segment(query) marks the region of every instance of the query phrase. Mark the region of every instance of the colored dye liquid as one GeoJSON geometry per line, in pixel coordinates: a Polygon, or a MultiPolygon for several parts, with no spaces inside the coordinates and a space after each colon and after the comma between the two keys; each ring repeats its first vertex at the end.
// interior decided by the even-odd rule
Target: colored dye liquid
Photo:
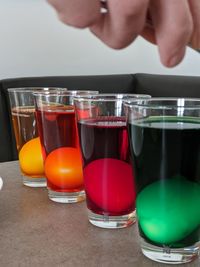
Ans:
{"type": "Polygon", "coordinates": [[[75,121],[75,113],[72,106],[68,107],[62,107],[64,108],[59,107],[58,111],[54,106],[55,111],[49,110],[47,108],[43,110],[37,110],[36,112],[38,127],[39,131],[44,154],[44,159],[51,152],[56,149],[62,147],[72,147],[79,148],[77,129],[75,121]]]}
{"type": "Polygon", "coordinates": [[[15,136],[16,144],[18,152],[20,168],[23,175],[28,176],[32,178],[39,178],[44,177],[43,164],[42,153],[37,131],[35,115],[35,108],[32,106],[24,106],[22,107],[17,107],[13,108],[11,112],[12,116],[12,120],[15,136]]]}
{"type": "Polygon", "coordinates": [[[200,210],[197,203],[200,203],[200,126],[199,121],[189,118],[165,117],[161,120],[157,117],[151,117],[145,120],[136,121],[128,126],[131,143],[131,150],[133,158],[133,163],[137,188],[136,208],[141,236],[149,242],[160,246],[179,247],[189,246],[199,240],[200,228],[200,210]]]}
{"type": "Polygon", "coordinates": [[[135,207],[135,193],[134,182],[131,163],[130,162],[130,158],[128,138],[125,120],[123,118],[111,117],[99,117],[101,118],[83,120],[78,123],[80,142],[84,165],[83,170],[85,189],[87,197],[87,203],[88,207],[92,212],[103,215],[111,216],[124,215],[134,211],[135,207]]]}
{"type": "Polygon", "coordinates": [[[54,191],[69,192],[73,192],[83,190],[82,164],[81,159],[81,155],[79,147],[77,128],[75,121],[75,113],[73,107],[69,106],[61,107],[57,108],[55,105],[50,111],[48,107],[41,110],[37,110],[36,113],[39,132],[40,135],[43,153],[43,157],[45,161],[45,173],[47,178],[47,182],[48,188],[54,191]]]}
{"type": "Polygon", "coordinates": [[[12,120],[15,136],[17,148],[18,152],[19,152],[23,145],[30,140],[38,136],[36,124],[35,115],[35,108],[31,106],[30,107],[26,106],[28,107],[17,107],[13,108],[11,112],[12,116],[12,120]]]}

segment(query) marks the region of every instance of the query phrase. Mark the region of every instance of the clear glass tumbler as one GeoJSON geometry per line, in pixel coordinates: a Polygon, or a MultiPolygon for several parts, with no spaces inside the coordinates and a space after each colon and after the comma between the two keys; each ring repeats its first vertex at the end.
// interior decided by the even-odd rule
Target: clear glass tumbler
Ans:
{"type": "Polygon", "coordinates": [[[38,91],[42,92],[57,91],[68,91],[64,88],[44,87],[29,87],[25,88],[12,88],[8,89],[10,104],[12,120],[18,154],[19,159],[19,163],[23,180],[23,184],[30,187],[46,187],[46,179],[44,174],[43,161],[40,142],[37,129],[35,115],[35,110],[33,92],[38,91]]]}
{"type": "Polygon", "coordinates": [[[74,99],[78,124],[79,138],[83,161],[83,172],[89,220],[93,225],[104,228],[121,228],[129,226],[135,222],[135,190],[134,179],[132,171],[131,161],[126,124],[126,116],[122,104],[124,100],[137,97],[149,97],[145,95],[100,94],[95,96],[87,96],[74,99]]]}
{"type": "Polygon", "coordinates": [[[134,100],[125,104],[128,114],[128,126],[129,138],[135,175],[136,189],[136,207],[141,243],[141,248],[144,255],[155,261],[174,264],[189,262],[196,258],[199,252],[199,248],[198,244],[200,236],[200,211],[199,207],[200,199],[200,99],[166,98],[153,98],[146,100],[134,100]]]}
{"type": "Polygon", "coordinates": [[[62,93],[58,92],[52,93],[38,92],[34,93],[36,108],[36,115],[39,134],[41,142],[44,162],[44,169],[47,180],[48,196],[53,201],[61,203],[74,203],[79,202],[85,199],[85,195],[82,171],[82,162],[79,144],[78,134],[73,100],[74,96],[78,96],[99,93],[96,91],[69,91],[62,93]]]}

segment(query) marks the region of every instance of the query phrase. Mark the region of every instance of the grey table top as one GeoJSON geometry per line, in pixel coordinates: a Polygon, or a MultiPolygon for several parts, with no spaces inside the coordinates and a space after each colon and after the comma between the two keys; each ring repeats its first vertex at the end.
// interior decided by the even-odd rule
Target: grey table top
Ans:
{"type": "MultiPolygon", "coordinates": [[[[139,247],[137,226],[136,224],[128,228],[116,230],[102,229],[96,227],[88,223],[85,202],[74,204],[58,204],[53,202],[48,199],[46,188],[30,188],[23,186],[18,167],[18,162],[7,162],[5,163],[0,163],[0,174],[4,181],[4,185],[0,195],[0,266],[4,267],[11,266],[76,266],[111,266],[116,267],[120,266],[157,267],[165,267],[170,265],[157,263],[150,260],[143,256],[139,247]]],[[[195,267],[200,266],[200,259],[196,259],[193,263],[183,265],[186,267],[195,267]]]]}

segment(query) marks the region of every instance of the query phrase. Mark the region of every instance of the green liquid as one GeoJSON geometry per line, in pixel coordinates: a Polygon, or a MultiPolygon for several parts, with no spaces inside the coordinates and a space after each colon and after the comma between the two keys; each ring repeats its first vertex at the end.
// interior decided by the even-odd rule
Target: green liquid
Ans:
{"type": "Polygon", "coordinates": [[[141,235],[150,242],[157,245],[165,245],[175,247],[188,246],[199,241],[200,215],[200,210],[199,206],[200,202],[200,121],[190,117],[185,118],[173,117],[162,117],[162,121],[159,117],[152,117],[145,120],[141,120],[134,124],[129,124],[129,136],[131,140],[131,148],[133,157],[137,191],[136,207],[140,231],[141,235]]]}

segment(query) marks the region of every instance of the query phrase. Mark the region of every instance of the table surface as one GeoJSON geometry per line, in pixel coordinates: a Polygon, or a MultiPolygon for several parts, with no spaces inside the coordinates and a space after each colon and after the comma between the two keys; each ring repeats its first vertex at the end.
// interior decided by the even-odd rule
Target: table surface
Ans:
{"type": "MultiPolygon", "coordinates": [[[[93,226],[88,222],[85,202],[74,204],[61,204],[52,202],[48,198],[46,188],[30,188],[23,186],[18,167],[18,162],[10,162],[0,163],[0,174],[4,181],[4,185],[0,195],[0,266],[60,266],[103,266],[124,267],[128,266],[149,267],[165,267],[169,265],[154,262],[146,258],[141,252],[139,247],[137,225],[135,224],[125,229],[103,229],[93,226]]],[[[195,261],[189,264],[184,264],[185,267],[200,267],[200,259],[196,259],[195,261]]],[[[176,267],[181,265],[172,265],[176,267]]]]}

